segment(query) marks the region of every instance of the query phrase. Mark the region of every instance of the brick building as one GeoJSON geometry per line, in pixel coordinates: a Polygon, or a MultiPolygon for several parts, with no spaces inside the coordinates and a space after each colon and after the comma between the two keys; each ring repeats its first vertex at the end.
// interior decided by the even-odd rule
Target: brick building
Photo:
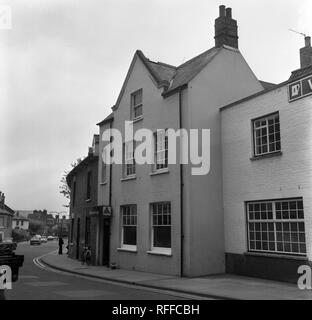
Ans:
{"type": "Polygon", "coordinates": [[[7,241],[12,239],[12,218],[14,214],[14,210],[13,210],[5,204],[5,198],[4,193],[0,192],[0,242],[5,241],[7,241]]]}
{"type": "Polygon", "coordinates": [[[97,197],[98,165],[98,153],[99,137],[98,135],[94,135],[92,146],[89,150],[88,156],[81,161],[67,176],[67,183],[71,190],[70,213],[70,224],[69,247],[69,255],[71,258],[80,259],[84,247],[89,246],[91,247],[93,264],[102,264],[98,259],[99,254],[98,231],[98,217],[92,213],[97,209],[97,197]]]}
{"type": "Polygon", "coordinates": [[[312,258],[312,118],[312,52],[310,36],[305,38],[305,47],[300,50],[301,68],[293,72],[288,80],[267,90],[221,108],[222,130],[223,193],[225,228],[226,271],[233,273],[296,282],[298,278],[297,270],[300,265],[311,264],[312,258]]]}

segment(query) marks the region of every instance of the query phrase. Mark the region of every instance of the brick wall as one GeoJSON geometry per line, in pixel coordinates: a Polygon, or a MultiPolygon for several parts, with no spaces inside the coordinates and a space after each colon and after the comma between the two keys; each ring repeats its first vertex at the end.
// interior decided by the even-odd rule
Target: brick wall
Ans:
{"type": "Polygon", "coordinates": [[[303,197],[305,214],[306,238],[308,258],[312,260],[312,128],[312,98],[308,97],[291,103],[288,102],[287,85],[240,104],[221,111],[222,131],[224,214],[225,220],[225,252],[241,254],[247,251],[246,227],[244,201],[298,197],[303,197]],[[282,155],[277,157],[251,161],[253,146],[251,120],[271,113],[279,111],[280,118],[282,155]]]}

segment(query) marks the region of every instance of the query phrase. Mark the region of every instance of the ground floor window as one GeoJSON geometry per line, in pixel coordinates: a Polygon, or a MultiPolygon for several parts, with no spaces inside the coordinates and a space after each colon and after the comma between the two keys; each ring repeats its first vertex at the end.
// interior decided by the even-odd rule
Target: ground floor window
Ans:
{"type": "Polygon", "coordinates": [[[249,251],[265,252],[280,253],[298,255],[306,255],[305,225],[304,220],[303,199],[285,199],[285,200],[251,202],[247,202],[248,242],[249,251]]]}
{"type": "Polygon", "coordinates": [[[164,202],[162,203],[154,203],[151,205],[152,217],[152,250],[157,250],[169,253],[171,253],[171,202],[164,202]]]}
{"type": "Polygon", "coordinates": [[[123,248],[136,249],[137,241],[137,206],[135,205],[126,205],[121,207],[121,224],[122,228],[121,233],[121,245],[123,248]]]}

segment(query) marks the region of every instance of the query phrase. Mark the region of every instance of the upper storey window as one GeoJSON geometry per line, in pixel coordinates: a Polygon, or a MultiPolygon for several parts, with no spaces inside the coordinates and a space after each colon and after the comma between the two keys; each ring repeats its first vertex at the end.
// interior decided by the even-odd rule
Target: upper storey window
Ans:
{"type": "Polygon", "coordinates": [[[281,145],[280,126],[279,113],[275,113],[275,114],[267,116],[257,119],[253,121],[254,148],[254,153],[255,157],[264,155],[281,151],[281,145]]]}
{"type": "Polygon", "coordinates": [[[143,107],[142,100],[143,90],[141,89],[131,94],[131,119],[134,120],[141,118],[143,115],[143,107]]]}

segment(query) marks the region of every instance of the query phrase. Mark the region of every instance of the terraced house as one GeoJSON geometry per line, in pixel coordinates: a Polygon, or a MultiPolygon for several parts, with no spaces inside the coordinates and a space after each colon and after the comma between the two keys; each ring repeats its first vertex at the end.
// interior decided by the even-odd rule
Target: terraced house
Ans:
{"type": "Polygon", "coordinates": [[[0,242],[7,241],[11,241],[12,239],[12,218],[14,214],[14,210],[13,210],[8,206],[5,203],[5,195],[0,190],[0,242]]]}
{"type": "Polygon", "coordinates": [[[297,282],[299,265],[312,264],[312,240],[311,236],[312,216],[312,72],[312,56],[311,37],[305,37],[305,46],[300,51],[300,69],[293,71],[290,78],[270,89],[257,93],[237,102],[225,106],[221,109],[222,129],[223,194],[224,204],[226,265],[228,272],[273,279],[297,282]]]}
{"type": "MultiPolygon", "coordinates": [[[[112,109],[112,114],[99,123],[100,133],[99,155],[109,141],[101,141],[102,134],[109,128],[118,129],[124,137],[125,121],[133,121],[134,132],[145,127],[156,133],[157,129],[198,129],[210,129],[210,172],[205,175],[192,175],[193,164],[168,164],[168,145],[166,135],[155,135],[152,144],[156,163],[140,165],[133,162],[133,154],[125,140],[123,146],[123,164],[106,165],[100,158],[99,165],[98,202],[103,234],[101,254],[105,255],[107,264],[113,264],[121,268],[172,275],[197,276],[225,272],[225,254],[222,175],[221,119],[219,108],[230,103],[262,91],[272,84],[259,81],[246,62],[238,47],[237,21],[232,18],[232,9],[220,6],[219,16],[215,21],[215,46],[179,66],[173,66],[165,63],[151,61],[139,50],[135,53],[116,103],[112,109]]],[[[177,144],[177,154],[184,152],[183,147],[177,144]]]]}

